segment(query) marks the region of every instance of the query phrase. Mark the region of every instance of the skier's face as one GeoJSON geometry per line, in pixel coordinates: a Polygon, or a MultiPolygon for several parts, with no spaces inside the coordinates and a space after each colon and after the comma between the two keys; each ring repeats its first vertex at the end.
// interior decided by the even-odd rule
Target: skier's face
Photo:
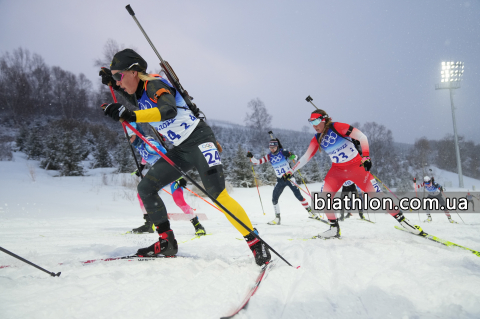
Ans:
{"type": "Polygon", "coordinates": [[[313,127],[317,133],[322,133],[325,127],[325,122],[321,122],[317,125],[313,125],[313,127]]]}
{"type": "Polygon", "coordinates": [[[275,153],[277,151],[278,147],[276,146],[269,146],[269,151],[270,149],[271,153],[275,153]]]}
{"type": "Polygon", "coordinates": [[[122,81],[116,81],[116,84],[120,86],[122,88],[129,94],[134,94],[137,88],[139,80],[137,71],[126,71],[112,70],[112,74],[115,74],[119,72],[122,72],[123,76],[121,80],[122,81]]]}

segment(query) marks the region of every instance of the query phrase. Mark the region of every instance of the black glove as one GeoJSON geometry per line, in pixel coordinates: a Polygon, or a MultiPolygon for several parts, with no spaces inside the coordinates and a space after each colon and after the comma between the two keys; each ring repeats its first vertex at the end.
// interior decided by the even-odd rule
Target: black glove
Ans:
{"type": "Polygon", "coordinates": [[[178,183],[180,187],[186,187],[187,183],[188,182],[184,179],[186,178],[180,178],[182,179],[178,180],[178,183]]]}
{"type": "Polygon", "coordinates": [[[111,87],[115,90],[119,90],[120,88],[117,84],[116,86],[116,81],[113,79],[112,74],[110,69],[103,67],[102,67],[99,73],[99,74],[102,78],[102,82],[104,85],[113,86],[111,87]]]}
{"type": "Polygon", "coordinates": [[[248,151],[246,156],[250,158],[253,158],[253,154],[249,151],[248,151]]]}
{"type": "Polygon", "coordinates": [[[116,121],[119,121],[121,117],[122,118],[127,121],[130,122],[136,122],[136,114],[132,111],[124,107],[122,104],[118,103],[111,103],[109,104],[105,103],[100,107],[104,108],[104,113],[109,116],[116,121]]]}
{"type": "Polygon", "coordinates": [[[415,184],[416,182],[416,178],[414,176],[413,181],[415,184]]]}
{"type": "Polygon", "coordinates": [[[372,166],[372,163],[370,158],[368,157],[363,157],[362,160],[362,164],[360,166],[364,165],[365,171],[370,171],[372,166]]]}
{"type": "Polygon", "coordinates": [[[145,165],[141,164],[139,165],[139,169],[135,170],[134,172],[136,176],[141,177],[141,174],[142,172],[145,167],[145,165]]]}
{"type": "Polygon", "coordinates": [[[290,171],[289,171],[285,173],[282,177],[283,180],[287,181],[291,179],[293,175],[290,171]]]}

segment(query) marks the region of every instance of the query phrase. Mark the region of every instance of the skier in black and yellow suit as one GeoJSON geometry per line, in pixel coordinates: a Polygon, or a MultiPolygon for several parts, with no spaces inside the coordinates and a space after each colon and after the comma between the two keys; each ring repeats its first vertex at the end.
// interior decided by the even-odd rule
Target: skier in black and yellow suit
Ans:
{"type": "MultiPolygon", "coordinates": [[[[164,154],[184,171],[196,168],[207,191],[211,195],[249,228],[253,229],[251,222],[245,211],[226,191],[222,164],[216,145],[216,139],[210,127],[203,121],[198,119],[188,107],[180,94],[172,87],[168,81],[157,75],[146,75],[147,62],[133,50],[125,49],[115,54],[109,69],[103,68],[100,72],[103,84],[110,85],[124,96],[134,105],[138,105],[139,111],[131,111],[119,103],[112,103],[104,106],[104,113],[117,121],[123,119],[129,122],[148,123],[171,142],[175,146],[164,154]]],[[[155,225],[160,238],[158,242],[146,248],[139,249],[136,255],[147,256],[153,256],[159,254],[170,256],[175,255],[179,249],[168,220],[166,207],[157,193],[161,188],[180,178],[181,174],[162,158],[155,163],[138,186],[138,192],[151,219],[155,225]]],[[[271,257],[267,247],[226,213],[226,216],[232,224],[245,238],[254,255],[257,264],[262,265],[269,261],[271,257]]]]}

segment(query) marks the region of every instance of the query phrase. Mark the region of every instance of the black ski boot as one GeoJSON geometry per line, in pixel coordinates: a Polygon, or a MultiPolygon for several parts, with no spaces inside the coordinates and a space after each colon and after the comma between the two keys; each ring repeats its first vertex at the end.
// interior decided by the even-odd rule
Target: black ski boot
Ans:
{"type": "MultiPolygon", "coordinates": [[[[258,239],[251,233],[244,237],[252,252],[256,261],[257,265],[262,266],[269,263],[271,259],[271,255],[268,248],[265,245],[265,244],[258,239]]],[[[252,232],[258,235],[258,231],[255,228],[252,232]]]]}
{"type": "Polygon", "coordinates": [[[408,231],[414,234],[423,236],[425,234],[424,233],[421,227],[412,223],[407,219],[406,219],[401,211],[394,216],[394,217],[401,225],[403,227],[408,231]]]}
{"type": "Polygon", "coordinates": [[[148,218],[148,214],[144,214],[143,216],[145,220],[145,224],[137,228],[131,230],[133,231],[130,232],[135,233],[154,233],[155,228],[153,222],[151,222],[149,216],[148,218]]]}
{"type": "Polygon", "coordinates": [[[159,241],[150,246],[146,248],[142,248],[137,251],[136,255],[142,257],[152,257],[156,256],[160,254],[164,255],[167,257],[173,257],[178,251],[178,245],[172,230],[167,231],[159,234],[159,241]]]}
{"type": "Polygon", "coordinates": [[[321,238],[326,239],[335,238],[339,238],[341,237],[341,233],[338,221],[337,219],[333,220],[329,220],[330,224],[330,229],[314,237],[315,238],[321,238]]]}
{"type": "Polygon", "coordinates": [[[206,235],[206,232],[204,228],[201,224],[198,219],[198,216],[195,216],[194,218],[189,221],[193,224],[193,225],[195,228],[195,235],[198,236],[202,236],[206,235]]]}

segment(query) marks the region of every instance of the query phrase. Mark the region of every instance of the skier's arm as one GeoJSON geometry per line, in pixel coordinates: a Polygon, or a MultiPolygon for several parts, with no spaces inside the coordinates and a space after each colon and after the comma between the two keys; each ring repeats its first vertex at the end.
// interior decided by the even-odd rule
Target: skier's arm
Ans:
{"type": "Polygon", "coordinates": [[[349,137],[353,139],[358,140],[360,143],[361,148],[363,157],[368,157],[369,155],[369,147],[368,140],[365,134],[364,134],[358,129],[348,124],[336,122],[335,124],[334,122],[334,127],[337,132],[344,137],[349,137]]]}
{"type": "Polygon", "coordinates": [[[176,91],[161,81],[149,81],[147,85],[147,94],[151,101],[151,102],[154,107],[147,109],[135,111],[134,112],[136,116],[136,122],[142,123],[163,121],[175,118],[177,114],[177,108],[174,95],[176,91]]]}
{"type": "Polygon", "coordinates": [[[269,161],[269,154],[266,155],[259,160],[254,157],[253,156],[250,160],[254,165],[258,165],[263,164],[269,161]]]}
{"type": "Polygon", "coordinates": [[[293,167],[291,171],[293,175],[293,173],[305,165],[315,154],[319,148],[319,145],[317,140],[316,137],[313,137],[308,148],[306,152],[297,162],[293,167]]]}

